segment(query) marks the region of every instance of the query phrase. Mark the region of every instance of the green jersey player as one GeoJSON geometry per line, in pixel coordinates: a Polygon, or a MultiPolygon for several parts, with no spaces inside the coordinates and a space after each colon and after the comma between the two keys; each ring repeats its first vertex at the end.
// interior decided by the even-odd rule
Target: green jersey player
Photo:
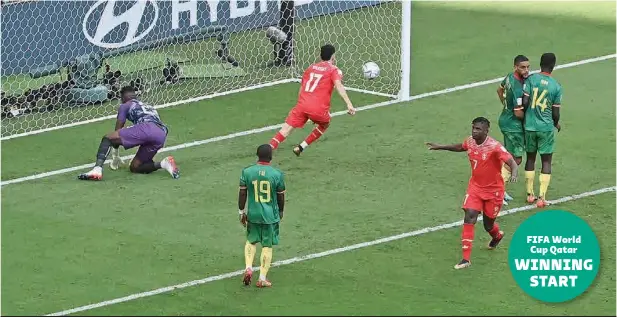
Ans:
{"type": "Polygon", "coordinates": [[[525,173],[527,193],[527,201],[532,204],[536,199],[534,191],[536,153],[540,154],[542,165],[540,176],[540,188],[537,200],[537,207],[546,207],[546,194],[550,181],[551,175],[552,155],[554,151],[555,135],[555,129],[560,132],[560,110],[562,95],[561,85],[551,75],[556,63],[556,56],[552,53],[546,53],[541,56],[540,64],[541,72],[528,77],[523,87],[523,101],[524,111],[517,111],[517,116],[524,117],[525,138],[527,157],[525,168],[525,173]]]}
{"type": "MultiPolygon", "coordinates": [[[[499,120],[499,126],[503,136],[503,143],[505,148],[513,157],[517,165],[521,164],[524,151],[524,137],[523,122],[515,116],[514,110],[523,110],[522,101],[524,80],[529,74],[530,63],[528,58],[523,55],[519,55],[514,58],[513,67],[513,72],[509,73],[502,81],[497,90],[498,97],[503,105],[502,111],[499,120]]],[[[502,168],[502,176],[505,182],[509,181],[511,172],[505,163],[502,168]]],[[[513,200],[511,196],[505,193],[504,198],[504,205],[507,205],[507,201],[513,200]]]]}
{"type": "Polygon", "coordinates": [[[270,165],[273,149],[268,143],[257,148],[258,162],[243,169],[241,174],[238,206],[242,225],[246,227],[245,261],[246,267],[243,279],[244,285],[251,285],[253,259],[256,252],[256,244],[260,243],[262,247],[261,257],[260,276],[256,286],[261,288],[273,285],[266,278],[272,259],[272,247],[279,243],[279,223],[283,217],[285,196],[284,198],[285,188],[284,175],[280,170],[270,165]]]}

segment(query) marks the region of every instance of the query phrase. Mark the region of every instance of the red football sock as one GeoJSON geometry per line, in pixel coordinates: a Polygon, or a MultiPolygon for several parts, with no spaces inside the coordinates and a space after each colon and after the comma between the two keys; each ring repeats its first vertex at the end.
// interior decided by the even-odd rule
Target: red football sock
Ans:
{"type": "Polygon", "coordinates": [[[491,237],[494,238],[499,238],[501,236],[499,232],[499,225],[495,222],[492,229],[488,232],[491,237]]]}
{"type": "Polygon", "coordinates": [[[309,145],[318,139],[324,134],[328,127],[328,125],[319,125],[318,127],[314,128],[310,135],[304,140],[307,146],[309,145]]]}
{"type": "Polygon", "coordinates": [[[280,132],[276,132],[278,133],[271,139],[269,143],[272,147],[273,149],[277,149],[281,142],[282,143],[285,139],[287,137],[283,136],[280,132]]]}
{"type": "Polygon", "coordinates": [[[474,237],[474,224],[468,224],[464,223],[463,226],[462,234],[461,238],[462,242],[462,247],[463,259],[470,261],[470,257],[472,249],[472,244],[474,237]]]}

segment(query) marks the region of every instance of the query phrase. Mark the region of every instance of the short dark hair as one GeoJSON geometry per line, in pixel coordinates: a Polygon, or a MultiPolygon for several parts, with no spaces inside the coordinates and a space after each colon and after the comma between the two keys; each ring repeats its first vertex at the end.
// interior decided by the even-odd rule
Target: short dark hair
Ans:
{"type": "Polygon", "coordinates": [[[514,59],[514,65],[517,65],[521,63],[522,62],[529,61],[529,60],[526,56],[522,55],[517,55],[514,59]]]}
{"type": "Polygon", "coordinates": [[[472,124],[480,123],[485,124],[488,126],[486,127],[490,127],[490,122],[487,118],[483,117],[476,117],[472,122],[472,124]]]}
{"type": "Polygon", "coordinates": [[[322,60],[327,61],[331,60],[332,57],[335,52],[336,51],[334,46],[330,44],[327,44],[323,46],[322,45],[320,53],[320,57],[322,60]]]}
{"type": "Polygon", "coordinates": [[[270,162],[272,159],[272,154],[273,150],[271,145],[267,144],[262,144],[264,145],[260,145],[257,149],[256,155],[258,156],[259,161],[266,162],[270,162]]]}
{"type": "Polygon", "coordinates": [[[126,93],[135,93],[135,89],[131,86],[125,86],[123,87],[122,87],[120,91],[121,95],[124,95],[126,93]]]}
{"type": "Polygon", "coordinates": [[[542,71],[545,71],[552,72],[556,64],[556,57],[554,53],[545,53],[541,55],[540,63],[540,67],[542,71]]]}

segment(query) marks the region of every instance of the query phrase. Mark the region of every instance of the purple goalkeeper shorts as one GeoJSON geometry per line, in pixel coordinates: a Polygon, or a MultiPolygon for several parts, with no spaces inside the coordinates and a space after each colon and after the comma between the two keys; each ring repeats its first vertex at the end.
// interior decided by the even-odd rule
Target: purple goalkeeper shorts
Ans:
{"type": "Polygon", "coordinates": [[[164,145],[166,138],[166,132],[160,127],[154,123],[150,122],[143,123],[139,123],[132,126],[120,129],[119,134],[122,142],[122,146],[127,150],[136,146],[140,146],[135,156],[139,161],[143,163],[151,161],[155,155],[164,145]]]}

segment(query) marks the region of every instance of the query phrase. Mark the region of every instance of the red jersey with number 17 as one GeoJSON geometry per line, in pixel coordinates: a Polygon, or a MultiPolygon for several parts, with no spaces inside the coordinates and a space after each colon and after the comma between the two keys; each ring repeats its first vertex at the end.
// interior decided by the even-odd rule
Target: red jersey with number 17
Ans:
{"type": "Polygon", "coordinates": [[[296,106],[304,109],[319,110],[325,110],[329,111],[330,107],[331,97],[334,86],[334,82],[337,80],[342,80],[342,71],[338,67],[327,61],[323,61],[314,64],[307,68],[303,75],[301,83],[301,89],[296,106]]]}
{"type": "Polygon", "coordinates": [[[505,185],[501,173],[501,169],[504,163],[512,157],[507,151],[499,142],[492,138],[487,136],[486,140],[482,144],[478,144],[470,135],[462,144],[468,155],[472,170],[472,175],[469,182],[469,187],[484,191],[505,190],[505,185]]]}

